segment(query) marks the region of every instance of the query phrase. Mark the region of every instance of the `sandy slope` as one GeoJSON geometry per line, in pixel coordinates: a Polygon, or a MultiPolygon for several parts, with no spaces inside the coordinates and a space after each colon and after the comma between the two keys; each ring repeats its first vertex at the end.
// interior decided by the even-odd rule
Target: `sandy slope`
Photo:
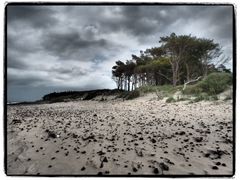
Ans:
{"type": "Polygon", "coordinates": [[[106,102],[88,101],[71,102],[40,105],[8,106],[7,120],[8,124],[7,134],[8,150],[7,152],[8,156],[8,174],[91,174],[119,174],[123,175],[132,174],[182,174],[186,175],[193,174],[232,174],[232,104],[229,102],[202,102],[190,104],[186,102],[170,103],[165,103],[161,101],[150,100],[146,98],[139,98],[139,99],[128,101],[110,101],[106,102]]]}

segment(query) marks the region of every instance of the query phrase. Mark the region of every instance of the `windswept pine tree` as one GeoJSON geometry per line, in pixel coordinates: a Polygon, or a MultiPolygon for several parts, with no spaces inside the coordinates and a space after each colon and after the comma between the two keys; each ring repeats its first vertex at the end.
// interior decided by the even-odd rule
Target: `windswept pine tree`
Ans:
{"type": "Polygon", "coordinates": [[[142,86],[149,85],[158,85],[171,84],[174,86],[190,82],[197,80],[201,77],[205,77],[211,72],[217,71],[217,67],[215,65],[226,61],[226,58],[220,58],[222,51],[219,44],[210,39],[202,38],[198,38],[194,36],[188,35],[177,35],[173,32],[170,36],[160,37],[160,46],[147,49],[144,51],[140,51],[140,56],[132,55],[132,59],[125,62],[120,61],[116,61],[116,65],[112,67],[112,74],[115,81],[118,89],[130,91],[142,86]]]}

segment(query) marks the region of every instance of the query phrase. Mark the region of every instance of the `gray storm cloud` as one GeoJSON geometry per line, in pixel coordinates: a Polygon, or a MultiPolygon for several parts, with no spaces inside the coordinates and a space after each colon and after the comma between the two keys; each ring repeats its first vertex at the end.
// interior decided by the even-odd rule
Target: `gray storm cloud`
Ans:
{"type": "Polygon", "coordinates": [[[158,45],[159,38],[174,32],[177,34],[190,34],[199,37],[203,37],[213,39],[222,46],[226,56],[232,57],[232,6],[182,6],[178,5],[166,6],[88,6],[42,6],[33,5],[29,6],[19,5],[8,5],[6,9],[7,13],[7,72],[8,101],[13,101],[34,100],[39,99],[45,94],[53,91],[74,90],[82,90],[104,88],[115,88],[115,84],[111,77],[111,68],[118,59],[124,60],[129,59],[133,53],[137,54],[142,50],[158,45]]]}

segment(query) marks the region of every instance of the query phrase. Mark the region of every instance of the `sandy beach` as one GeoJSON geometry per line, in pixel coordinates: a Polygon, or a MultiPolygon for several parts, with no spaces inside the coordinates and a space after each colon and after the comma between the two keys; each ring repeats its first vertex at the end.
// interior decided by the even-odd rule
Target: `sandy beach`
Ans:
{"type": "Polygon", "coordinates": [[[219,101],[191,103],[184,101],[173,103],[167,103],[163,100],[158,101],[147,97],[141,97],[134,100],[124,101],[119,100],[111,101],[80,101],[33,105],[7,105],[7,174],[12,175],[21,175],[25,174],[32,175],[232,175],[233,166],[233,132],[232,101],[219,101]]]}

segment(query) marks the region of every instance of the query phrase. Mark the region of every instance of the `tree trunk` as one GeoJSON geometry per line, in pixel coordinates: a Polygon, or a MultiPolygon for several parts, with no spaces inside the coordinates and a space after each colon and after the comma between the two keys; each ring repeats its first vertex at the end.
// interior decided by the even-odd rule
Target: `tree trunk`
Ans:
{"type": "Polygon", "coordinates": [[[125,76],[124,81],[124,90],[127,90],[127,80],[125,76]]]}
{"type": "Polygon", "coordinates": [[[128,91],[130,91],[130,76],[128,76],[128,91]]]}
{"type": "Polygon", "coordinates": [[[185,63],[187,74],[187,81],[190,81],[190,71],[189,67],[187,63],[185,63]]]}
{"type": "Polygon", "coordinates": [[[172,81],[174,88],[176,86],[179,79],[179,64],[180,60],[176,59],[174,59],[171,63],[170,61],[172,68],[172,81]]]}

